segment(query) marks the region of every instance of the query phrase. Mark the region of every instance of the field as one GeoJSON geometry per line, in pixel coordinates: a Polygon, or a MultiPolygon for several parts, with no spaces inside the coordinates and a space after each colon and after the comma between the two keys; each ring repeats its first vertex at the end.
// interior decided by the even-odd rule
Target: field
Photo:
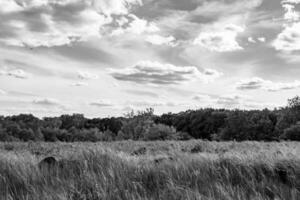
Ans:
{"type": "Polygon", "coordinates": [[[0,143],[0,199],[7,200],[103,200],[160,199],[165,200],[196,199],[211,200],[215,199],[222,200],[265,200],[269,199],[300,200],[300,143],[294,142],[276,142],[272,143],[258,142],[211,142],[196,140],[189,141],[143,142],[126,141],[122,142],[80,143],[0,143]],[[57,164],[39,168],[40,161],[49,156],[55,157],[57,164]]]}

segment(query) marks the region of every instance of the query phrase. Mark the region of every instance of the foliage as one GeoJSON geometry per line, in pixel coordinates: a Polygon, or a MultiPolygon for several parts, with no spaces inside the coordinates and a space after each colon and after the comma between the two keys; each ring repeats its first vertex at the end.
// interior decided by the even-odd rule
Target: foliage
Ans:
{"type": "Polygon", "coordinates": [[[100,118],[88,119],[81,114],[65,115],[58,117],[48,117],[41,119],[37,118],[30,114],[22,114],[14,116],[0,116],[0,141],[47,141],[51,142],[60,141],[68,142],[83,141],[94,141],[135,140],[185,140],[193,138],[197,139],[218,140],[233,140],[242,141],[244,140],[271,141],[283,139],[296,140],[295,132],[298,125],[294,127],[300,119],[300,97],[297,96],[288,100],[287,107],[271,110],[266,109],[262,110],[236,110],[214,109],[210,108],[195,110],[190,110],[178,113],[169,113],[158,116],[154,115],[154,110],[150,108],[144,111],[130,112],[124,115],[124,117],[100,118]]]}
{"type": "Polygon", "coordinates": [[[299,123],[295,125],[293,125],[290,127],[284,130],[284,132],[282,136],[281,137],[282,139],[291,140],[300,141],[300,125],[299,123]]]}

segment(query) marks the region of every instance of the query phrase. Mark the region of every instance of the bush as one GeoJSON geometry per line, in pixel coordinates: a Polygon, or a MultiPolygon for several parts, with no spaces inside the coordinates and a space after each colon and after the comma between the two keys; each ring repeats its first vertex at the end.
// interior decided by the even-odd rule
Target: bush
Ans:
{"type": "Polygon", "coordinates": [[[7,151],[11,151],[14,150],[14,145],[10,143],[5,143],[4,145],[4,149],[7,151]]]}
{"type": "Polygon", "coordinates": [[[57,138],[57,134],[58,136],[60,131],[58,130],[60,129],[54,129],[46,128],[42,130],[42,133],[44,137],[44,140],[48,142],[54,142],[58,140],[57,138]]]}
{"type": "Polygon", "coordinates": [[[300,141],[300,125],[299,123],[295,125],[293,125],[290,127],[284,130],[284,132],[282,136],[281,134],[281,138],[287,140],[293,140],[300,141]]]}
{"type": "Polygon", "coordinates": [[[166,140],[175,139],[176,129],[173,127],[161,124],[154,124],[154,125],[149,128],[149,129],[144,135],[143,139],[146,140],[166,140]]]}

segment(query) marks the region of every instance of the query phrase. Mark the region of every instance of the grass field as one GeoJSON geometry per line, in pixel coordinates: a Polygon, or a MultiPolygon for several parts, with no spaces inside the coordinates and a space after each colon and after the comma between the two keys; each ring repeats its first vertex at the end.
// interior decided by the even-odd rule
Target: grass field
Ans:
{"type": "Polygon", "coordinates": [[[247,199],[256,200],[271,199],[300,200],[300,143],[294,142],[269,143],[257,142],[210,142],[193,140],[184,142],[173,141],[161,142],[138,142],[130,141],[106,143],[0,143],[0,200],[51,200],[102,200],[151,199],[155,200],[160,199],[164,200],[195,199],[242,200],[247,199]],[[54,156],[58,161],[59,165],[46,168],[39,168],[38,163],[47,156],[54,156]]]}

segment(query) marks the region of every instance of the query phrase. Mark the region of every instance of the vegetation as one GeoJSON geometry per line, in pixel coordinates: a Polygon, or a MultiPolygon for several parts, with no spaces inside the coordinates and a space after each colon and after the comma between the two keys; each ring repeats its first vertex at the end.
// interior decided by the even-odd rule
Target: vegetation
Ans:
{"type": "Polygon", "coordinates": [[[105,200],[120,199],[133,200],[137,199],[150,200],[184,200],[188,199],[223,200],[300,200],[300,145],[296,142],[267,143],[263,142],[208,142],[197,140],[189,141],[169,141],[141,142],[133,141],[90,143],[41,143],[37,142],[21,143],[0,143],[0,199],[11,200],[105,200]],[[61,164],[45,168],[38,168],[40,161],[47,156],[53,156],[61,164]]]}
{"type": "Polygon", "coordinates": [[[288,100],[288,106],[273,110],[231,110],[206,108],[208,109],[191,110],[175,114],[170,113],[157,116],[153,114],[153,109],[149,109],[135,113],[130,113],[123,117],[102,118],[87,119],[82,114],[64,115],[57,117],[48,117],[41,119],[35,117],[29,114],[22,114],[15,116],[0,117],[0,141],[45,141],[50,142],[61,141],[65,142],[86,141],[90,141],[94,142],[98,141],[133,140],[176,140],[199,139],[216,140],[220,141],[227,140],[233,140],[242,141],[246,140],[265,141],[292,140],[300,141],[300,97],[296,97],[288,100]]]}

